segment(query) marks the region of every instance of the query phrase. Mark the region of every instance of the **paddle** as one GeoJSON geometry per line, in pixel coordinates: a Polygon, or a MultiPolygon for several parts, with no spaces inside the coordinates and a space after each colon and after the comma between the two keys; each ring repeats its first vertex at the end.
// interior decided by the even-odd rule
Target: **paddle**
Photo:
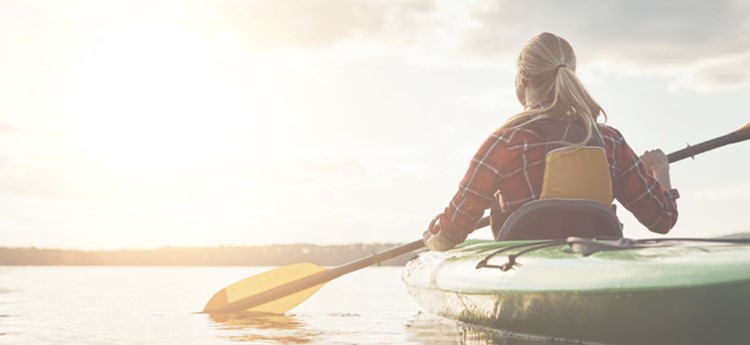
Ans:
{"type": "Polygon", "coordinates": [[[688,147],[677,151],[667,155],[669,162],[672,163],[689,157],[694,158],[694,156],[722,146],[743,141],[750,139],[750,123],[749,123],[738,130],[716,138],[708,140],[693,146],[688,145],[688,147]]]}
{"type": "MultiPolygon", "coordinates": [[[[219,291],[209,300],[202,312],[209,313],[224,313],[245,310],[272,313],[283,313],[303,302],[329,281],[346,274],[383,261],[406,254],[425,246],[421,239],[330,269],[326,269],[315,264],[307,263],[295,264],[274,269],[248,278],[230,285],[219,291]]],[[[750,123],[742,128],[730,133],[672,153],[667,156],[670,163],[678,161],[726,145],[750,139],[750,123]]],[[[489,225],[489,217],[484,217],[478,223],[476,229],[482,228],[489,225]]]]}
{"type": "MultiPolygon", "coordinates": [[[[274,269],[248,278],[230,285],[216,293],[208,302],[204,308],[203,313],[222,313],[246,310],[273,313],[284,313],[307,299],[327,282],[343,275],[411,252],[424,247],[422,239],[406,244],[330,269],[326,269],[311,263],[295,264],[274,269]]],[[[478,223],[476,229],[482,228],[489,225],[489,217],[484,217],[478,223]]]]}

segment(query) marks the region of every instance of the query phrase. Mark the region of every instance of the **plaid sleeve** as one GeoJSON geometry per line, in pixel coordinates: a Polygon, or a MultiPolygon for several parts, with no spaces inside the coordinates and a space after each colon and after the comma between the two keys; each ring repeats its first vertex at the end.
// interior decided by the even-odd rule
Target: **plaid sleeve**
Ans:
{"type": "Polygon", "coordinates": [[[494,133],[481,146],[473,158],[468,169],[459,185],[459,189],[442,215],[436,225],[438,228],[430,230],[434,233],[442,230],[445,234],[457,243],[463,242],[470,233],[474,231],[478,221],[492,203],[494,194],[499,188],[501,180],[500,165],[509,159],[509,153],[504,144],[505,139],[501,133],[494,133]]]}
{"type": "Polygon", "coordinates": [[[614,148],[615,163],[614,176],[614,197],[637,218],[639,222],[653,232],[665,234],[675,225],[678,215],[676,200],[679,196],[679,192],[675,189],[666,190],[648,173],[638,157],[629,146],[619,132],[615,131],[615,135],[612,141],[614,148]]]}

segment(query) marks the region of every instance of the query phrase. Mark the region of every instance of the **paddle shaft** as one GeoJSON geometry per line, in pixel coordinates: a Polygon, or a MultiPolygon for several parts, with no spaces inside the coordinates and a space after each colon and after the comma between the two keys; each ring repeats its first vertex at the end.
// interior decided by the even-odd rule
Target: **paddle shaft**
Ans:
{"type": "Polygon", "coordinates": [[[706,141],[693,146],[690,146],[667,155],[667,157],[670,163],[676,162],[683,159],[697,155],[716,148],[730,144],[739,142],[750,139],[750,123],[748,125],[738,130],[728,134],[712,139],[706,141]]]}
{"type": "MultiPolygon", "coordinates": [[[[290,282],[277,287],[249,297],[228,304],[216,310],[208,311],[211,312],[228,312],[249,309],[306,289],[318,285],[325,283],[348,273],[406,254],[424,247],[422,239],[416,241],[383,251],[361,259],[356,260],[340,266],[305,277],[290,282]]],[[[484,227],[489,225],[489,217],[483,217],[477,224],[477,229],[484,227]]]]}

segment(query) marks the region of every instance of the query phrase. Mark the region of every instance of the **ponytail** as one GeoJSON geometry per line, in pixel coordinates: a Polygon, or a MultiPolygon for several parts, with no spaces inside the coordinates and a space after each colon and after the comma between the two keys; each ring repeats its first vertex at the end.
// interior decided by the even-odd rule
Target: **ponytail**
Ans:
{"type": "Polygon", "coordinates": [[[502,125],[500,129],[521,127],[542,119],[559,119],[571,121],[580,121],[586,129],[587,137],[580,143],[565,143],[570,145],[581,146],[588,142],[596,130],[598,134],[597,119],[601,113],[604,117],[606,123],[606,113],[588,92],[575,73],[576,65],[575,53],[569,43],[561,37],[546,32],[533,37],[522,50],[518,60],[518,72],[520,76],[528,80],[535,91],[545,100],[552,100],[551,104],[544,104],[540,107],[525,110],[513,116],[502,125]]]}

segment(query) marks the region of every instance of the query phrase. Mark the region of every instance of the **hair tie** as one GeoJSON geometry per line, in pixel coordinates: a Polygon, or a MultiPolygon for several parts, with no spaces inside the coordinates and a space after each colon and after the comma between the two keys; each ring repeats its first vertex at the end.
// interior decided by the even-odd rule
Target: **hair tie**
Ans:
{"type": "Polygon", "coordinates": [[[568,68],[567,67],[567,65],[565,64],[561,64],[557,66],[556,65],[556,70],[558,70],[562,67],[568,68]]]}

